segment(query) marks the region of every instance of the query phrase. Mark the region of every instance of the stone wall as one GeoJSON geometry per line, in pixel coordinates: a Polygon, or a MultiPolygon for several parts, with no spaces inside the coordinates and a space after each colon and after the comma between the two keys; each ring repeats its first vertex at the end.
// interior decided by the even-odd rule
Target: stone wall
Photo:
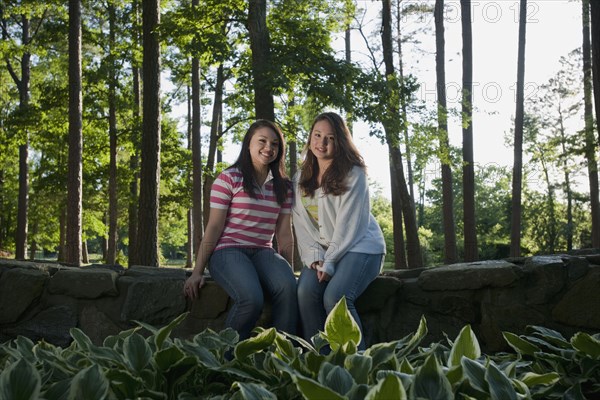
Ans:
{"type": "MultiPolygon", "coordinates": [[[[415,332],[422,315],[427,319],[428,332],[427,342],[443,340],[444,334],[453,339],[465,324],[471,324],[484,350],[490,352],[507,349],[500,332],[524,333],[526,325],[538,325],[557,330],[568,338],[576,331],[600,332],[600,252],[589,250],[570,254],[458,264],[424,269],[387,272],[376,279],[357,302],[368,344],[398,339],[415,332]]],[[[182,269],[135,266],[127,269],[117,266],[94,265],[81,268],[75,268],[54,263],[30,262],[0,259],[0,342],[24,335],[36,341],[41,339],[60,346],[67,346],[71,340],[69,329],[77,326],[99,345],[105,337],[136,326],[135,320],[158,326],[164,325],[186,311],[191,313],[174,332],[175,336],[188,338],[206,328],[222,330],[230,302],[225,292],[209,279],[197,301],[191,303],[182,296],[183,283],[190,272],[182,269]]],[[[261,326],[269,324],[269,309],[267,305],[260,322],[261,326]]]]}

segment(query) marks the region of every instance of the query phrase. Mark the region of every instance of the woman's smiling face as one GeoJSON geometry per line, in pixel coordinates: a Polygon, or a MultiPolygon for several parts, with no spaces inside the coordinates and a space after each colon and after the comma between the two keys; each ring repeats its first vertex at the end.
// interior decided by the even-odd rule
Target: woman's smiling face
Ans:
{"type": "Polygon", "coordinates": [[[267,127],[261,127],[256,130],[250,140],[249,146],[249,150],[253,165],[256,169],[261,169],[267,166],[276,159],[279,151],[280,144],[278,135],[271,129],[267,127]]]}
{"type": "Polygon", "coordinates": [[[335,153],[335,132],[329,121],[325,120],[321,120],[314,124],[310,140],[310,150],[319,161],[326,161],[333,160],[335,153]]]}

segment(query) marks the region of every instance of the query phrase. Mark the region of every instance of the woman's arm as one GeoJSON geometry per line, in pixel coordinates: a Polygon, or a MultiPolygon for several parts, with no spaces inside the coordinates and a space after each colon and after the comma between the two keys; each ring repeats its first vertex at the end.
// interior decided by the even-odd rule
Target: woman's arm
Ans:
{"type": "Polygon", "coordinates": [[[370,203],[367,176],[363,169],[355,166],[349,175],[348,180],[349,187],[348,191],[340,196],[339,206],[335,213],[335,224],[332,236],[330,239],[330,244],[325,254],[324,262],[321,270],[331,276],[335,274],[335,265],[338,260],[347,253],[350,248],[367,232],[370,216],[370,203]]]}
{"type": "Polygon", "coordinates": [[[199,290],[204,284],[204,279],[203,275],[205,267],[223,231],[227,214],[227,209],[214,208],[210,207],[209,220],[207,224],[203,238],[199,246],[193,270],[191,275],[187,280],[184,286],[184,293],[193,300],[198,297],[199,290]]]}
{"type": "Polygon", "coordinates": [[[286,214],[280,213],[276,225],[276,229],[275,233],[277,241],[278,248],[278,252],[284,257],[293,268],[294,240],[292,232],[291,221],[291,214],[286,214]]]}

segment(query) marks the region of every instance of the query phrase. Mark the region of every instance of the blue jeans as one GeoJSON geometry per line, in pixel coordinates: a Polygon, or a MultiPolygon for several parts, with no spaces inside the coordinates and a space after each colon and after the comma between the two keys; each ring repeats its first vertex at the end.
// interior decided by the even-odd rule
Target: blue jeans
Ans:
{"type": "MultiPolygon", "coordinates": [[[[298,299],[303,338],[309,340],[320,331],[324,331],[324,326],[327,316],[342,296],[346,296],[347,308],[357,323],[362,333],[362,325],[355,306],[355,301],[378,275],[380,271],[383,259],[383,254],[372,254],[348,252],[336,263],[336,272],[329,282],[318,282],[316,271],[305,266],[302,271],[298,281],[298,299]]],[[[366,349],[364,337],[358,347],[362,350],[366,349]]]]}
{"type": "Polygon", "coordinates": [[[255,326],[262,312],[265,296],[271,300],[273,325],[278,330],[296,334],[298,314],[296,287],[296,279],[288,262],[271,248],[224,248],[213,253],[209,261],[209,269],[212,277],[228,294],[234,300],[226,320],[226,327],[231,327],[237,331],[241,340],[249,338],[252,330],[255,326]]]}

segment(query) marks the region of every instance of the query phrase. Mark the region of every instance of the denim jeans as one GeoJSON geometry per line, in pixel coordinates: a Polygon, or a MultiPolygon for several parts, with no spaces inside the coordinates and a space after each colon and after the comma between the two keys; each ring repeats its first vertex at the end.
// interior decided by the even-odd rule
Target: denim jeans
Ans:
{"type": "Polygon", "coordinates": [[[252,330],[262,313],[265,295],[271,301],[273,325],[278,330],[296,334],[298,313],[296,286],[296,279],[288,262],[271,248],[224,248],[213,253],[209,261],[209,269],[212,277],[228,294],[232,298],[233,303],[226,320],[226,327],[231,327],[237,331],[241,340],[249,338],[252,330]]]}
{"type": "MultiPolygon", "coordinates": [[[[372,254],[348,252],[336,263],[336,272],[328,282],[318,282],[316,271],[304,266],[298,281],[298,299],[303,338],[309,340],[319,331],[323,331],[326,318],[338,301],[345,295],[348,309],[360,328],[362,335],[362,325],[355,306],[355,301],[378,275],[381,269],[384,254],[372,254]]],[[[365,350],[364,337],[359,345],[360,350],[365,350]]]]}

